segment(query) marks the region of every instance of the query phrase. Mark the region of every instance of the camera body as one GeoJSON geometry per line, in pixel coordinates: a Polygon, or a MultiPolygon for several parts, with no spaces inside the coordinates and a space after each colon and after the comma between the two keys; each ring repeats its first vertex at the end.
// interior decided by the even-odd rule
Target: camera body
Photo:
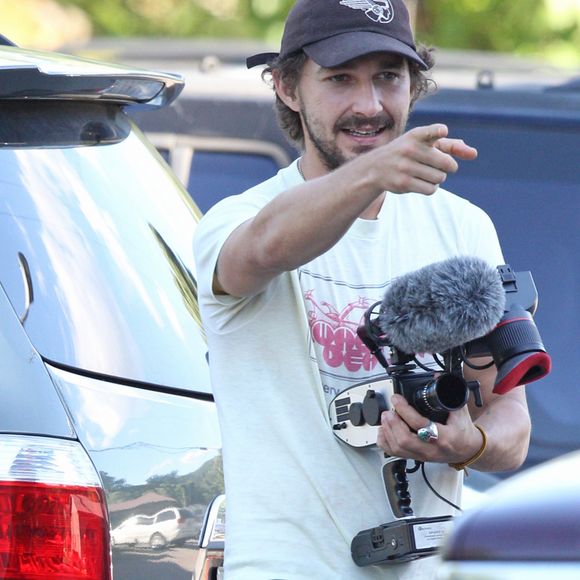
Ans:
{"type": "Polygon", "coordinates": [[[434,371],[423,371],[408,363],[396,371],[391,371],[372,381],[360,383],[344,390],[334,398],[329,407],[329,415],[335,436],[352,447],[361,448],[375,446],[382,413],[390,409],[390,399],[393,394],[400,394],[420,413],[432,422],[445,423],[450,412],[461,408],[468,402],[470,391],[474,393],[476,404],[481,405],[478,381],[467,382],[459,372],[445,372],[436,377],[434,371]]]}

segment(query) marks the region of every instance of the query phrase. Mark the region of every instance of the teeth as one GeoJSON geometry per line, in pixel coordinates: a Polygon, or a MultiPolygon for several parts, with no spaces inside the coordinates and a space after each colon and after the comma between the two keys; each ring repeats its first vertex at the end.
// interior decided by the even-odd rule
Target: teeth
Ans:
{"type": "Polygon", "coordinates": [[[352,135],[365,137],[368,136],[373,136],[377,135],[380,131],[370,131],[366,132],[360,131],[351,130],[349,131],[352,135]]]}

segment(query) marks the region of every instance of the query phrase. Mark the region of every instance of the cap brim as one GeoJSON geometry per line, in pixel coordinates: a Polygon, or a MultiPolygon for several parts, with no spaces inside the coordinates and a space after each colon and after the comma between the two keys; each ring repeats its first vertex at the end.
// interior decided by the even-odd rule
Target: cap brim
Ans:
{"type": "Polygon", "coordinates": [[[415,62],[424,70],[429,68],[412,47],[398,40],[383,34],[367,31],[357,31],[345,33],[321,40],[303,47],[304,52],[319,65],[328,68],[336,67],[344,64],[349,61],[372,53],[387,52],[398,54],[415,62]]]}

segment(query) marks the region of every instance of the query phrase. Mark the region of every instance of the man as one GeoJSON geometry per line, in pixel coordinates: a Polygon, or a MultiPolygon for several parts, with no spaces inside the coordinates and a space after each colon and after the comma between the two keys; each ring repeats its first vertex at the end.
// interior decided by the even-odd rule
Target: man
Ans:
{"type": "MultiPolygon", "coordinates": [[[[432,64],[430,52],[415,47],[404,2],[397,0],[377,2],[348,0],[298,0],[288,17],[279,55],[256,55],[248,63],[270,65],[282,125],[302,147],[302,157],[267,182],[217,205],[201,221],[195,244],[202,315],[208,335],[212,381],[221,424],[228,508],[225,565],[227,580],[432,578],[435,559],[423,558],[410,563],[357,567],[350,557],[350,542],[358,532],[392,520],[380,476],[380,459],[378,451],[354,449],[336,440],[329,423],[328,404],[342,389],[379,376],[382,370],[354,334],[365,309],[382,296],[391,279],[430,263],[458,255],[480,256],[494,266],[504,262],[490,218],[470,203],[439,188],[448,174],[458,170],[458,160],[473,160],[478,152],[460,140],[448,138],[446,126],[437,124],[405,131],[409,109],[426,84],[422,72],[432,64]]],[[[465,368],[466,377],[481,380],[484,408],[464,408],[451,414],[447,423],[438,425],[438,439],[427,443],[416,435],[428,422],[400,396],[392,396],[392,410],[383,413],[378,443],[387,454],[425,462],[430,483],[444,499],[459,503],[463,473],[449,464],[469,465],[480,470],[508,470],[520,466],[527,452],[530,424],[523,387],[498,398],[491,392],[496,369],[478,372],[465,368]]],[[[409,476],[415,515],[425,517],[452,514],[453,510],[429,490],[419,472],[409,476]]]]}

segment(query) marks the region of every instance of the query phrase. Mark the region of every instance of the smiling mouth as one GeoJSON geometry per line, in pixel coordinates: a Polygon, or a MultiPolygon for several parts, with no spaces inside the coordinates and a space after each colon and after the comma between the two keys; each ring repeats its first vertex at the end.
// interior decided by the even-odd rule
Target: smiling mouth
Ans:
{"type": "Polygon", "coordinates": [[[384,132],[386,128],[382,127],[377,129],[371,130],[363,130],[347,129],[349,128],[342,129],[342,131],[354,137],[361,138],[372,138],[377,136],[384,132]]]}

